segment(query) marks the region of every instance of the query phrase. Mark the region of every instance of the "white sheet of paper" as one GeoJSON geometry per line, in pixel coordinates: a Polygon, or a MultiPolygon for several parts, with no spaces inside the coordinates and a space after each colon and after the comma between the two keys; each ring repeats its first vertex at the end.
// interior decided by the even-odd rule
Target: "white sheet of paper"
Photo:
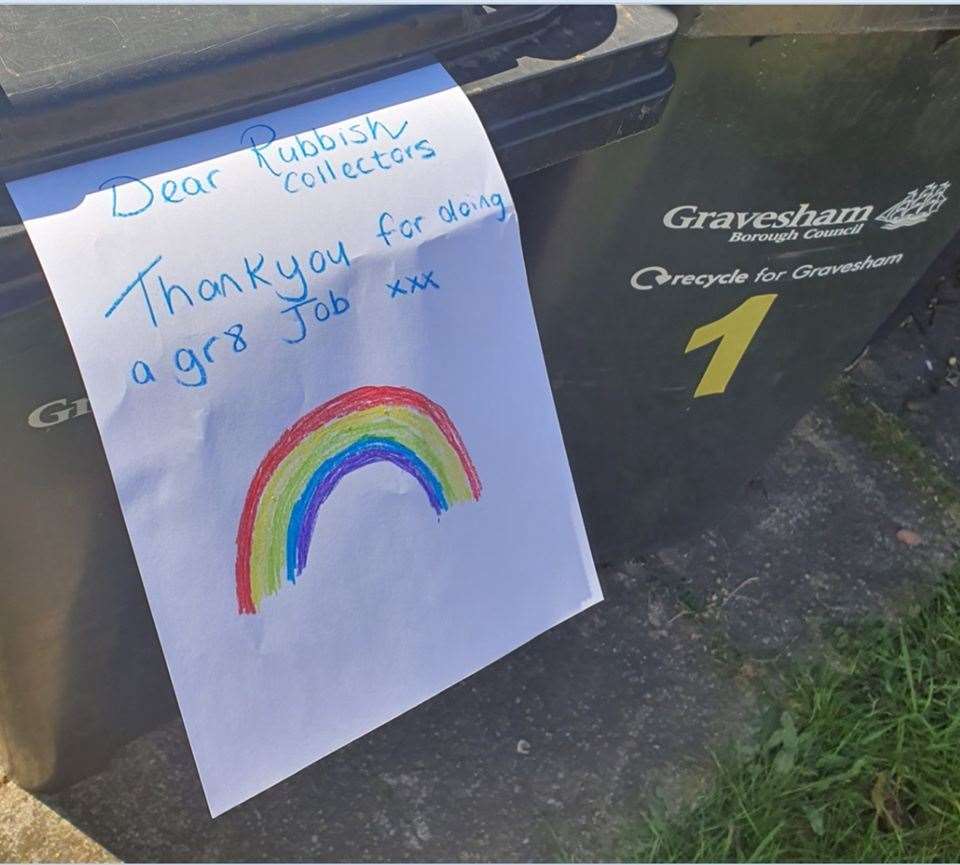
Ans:
{"type": "Polygon", "coordinates": [[[175,140],[14,182],[9,185],[62,314],[88,390],[211,812],[217,815],[427,699],[602,598],[564,450],[534,322],[513,202],[485,133],[466,97],[439,64],[334,96],[175,140]]]}

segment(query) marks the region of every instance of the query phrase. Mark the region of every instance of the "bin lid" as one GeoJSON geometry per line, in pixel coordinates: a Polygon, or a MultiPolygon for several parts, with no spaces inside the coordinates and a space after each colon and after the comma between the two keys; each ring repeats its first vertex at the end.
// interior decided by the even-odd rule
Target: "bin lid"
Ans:
{"type": "Polygon", "coordinates": [[[534,30],[555,13],[557,7],[437,5],[348,6],[334,5],[292,6],[9,6],[0,6],[0,170],[6,179],[49,167],[47,157],[68,154],[73,161],[91,157],[90,145],[135,146],[134,138],[158,129],[168,138],[208,125],[227,122],[252,110],[267,110],[296,98],[313,98],[403,70],[427,57],[447,57],[534,30]]]}
{"type": "Polygon", "coordinates": [[[665,57],[677,18],[663,8],[614,6],[316,6],[0,6],[0,179],[7,180],[171,138],[348,89],[435,60],[441,60],[474,103],[509,177],[529,172],[649,127],[658,118],[674,77],[665,57]]]}
{"type": "Polygon", "coordinates": [[[311,77],[318,81],[366,67],[378,67],[402,58],[456,44],[473,43],[519,25],[532,23],[552,13],[551,6],[383,5],[350,6],[321,4],[302,6],[200,6],[180,5],[0,6],[0,87],[5,92],[7,112],[131,86],[157,75],[167,78],[271,53],[277,56],[306,43],[322,49],[311,56],[311,77]]]}

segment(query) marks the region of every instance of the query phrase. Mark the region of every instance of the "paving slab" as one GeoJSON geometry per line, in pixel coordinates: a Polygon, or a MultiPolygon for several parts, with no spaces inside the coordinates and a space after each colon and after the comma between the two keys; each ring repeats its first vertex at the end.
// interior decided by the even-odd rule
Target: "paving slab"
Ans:
{"type": "Polygon", "coordinates": [[[0,860],[10,862],[68,862],[85,863],[118,861],[115,857],[62,817],[38,800],[5,780],[0,780],[0,860]]]}

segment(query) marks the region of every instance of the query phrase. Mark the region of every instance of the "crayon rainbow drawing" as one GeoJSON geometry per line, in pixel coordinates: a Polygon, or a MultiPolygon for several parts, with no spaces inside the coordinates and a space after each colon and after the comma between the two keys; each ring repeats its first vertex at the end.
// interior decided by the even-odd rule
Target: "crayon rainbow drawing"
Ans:
{"type": "Polygon", "coordinates": [[[285,580],[293,584],[305,568],[318,512],[341,479],[353,471],[376,462],[389,462],[416,478],[438,516],[455,504],[479,500],[481,480],[454,424],[443,408],[414,389],[386,386],[365,386],[346,392],[308,412],[285,431],[263,459],[250,482],[236,537],[236,592],[240,614],[257,612],[264,597],[277,593],[285,580]]]}

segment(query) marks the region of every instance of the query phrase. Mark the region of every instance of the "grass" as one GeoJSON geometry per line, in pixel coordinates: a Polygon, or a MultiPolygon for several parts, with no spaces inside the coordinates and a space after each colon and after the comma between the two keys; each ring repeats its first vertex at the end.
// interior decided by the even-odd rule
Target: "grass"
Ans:
{"type": "Polygon", "coordinates": [[[828,393],[829,402],[836,411],[842,428],[847,432],[865,442],[876,457],[892,462],[914,488],[942,510],[943,514],[955,525],[960,526],[960,491],[900,418],[882,409],[864,395],[844,376],[834,382],[828,393]]]}
{"type": "Polygon", "coordinates": [[[960,562],[956,563],[933,598],[899,626],[876,624],[836,638],[829,662],[791,676],[758,747],[716,758],[716,780],[698,800],[676,811],[651,810],[623,828],[614,856],[621,861],[862,861],[960,861],[960,562]]]}

